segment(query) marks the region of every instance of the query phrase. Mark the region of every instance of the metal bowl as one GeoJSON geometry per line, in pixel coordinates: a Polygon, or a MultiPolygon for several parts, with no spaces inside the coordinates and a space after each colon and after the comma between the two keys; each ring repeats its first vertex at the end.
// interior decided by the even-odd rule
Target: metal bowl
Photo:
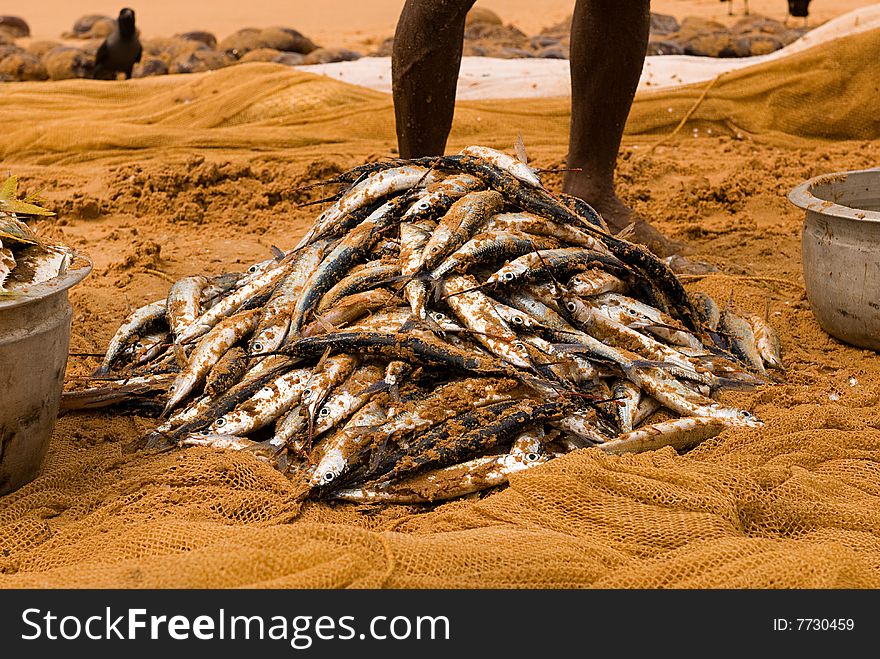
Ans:
{"type": "Polygon", "coordinates": [[[822,175],[811,179],[793,189],[788,200],[806,212],[802,232],[802,262],[807,297],[813,313],[823,330],[842,341],[859,347],[880,350],[880,168],[822,175]]]}
{"type": "Polygon", "coordinates": [[[81,281],[92,269],[91,261],[76,254],[65,274],[41,283],[17,289],[15,298],[0,301],[0,495],[12,492],[36,477],[47,449],[59,408],[68,355],[72,312],[67,293],[68,289],[81,281]]]}

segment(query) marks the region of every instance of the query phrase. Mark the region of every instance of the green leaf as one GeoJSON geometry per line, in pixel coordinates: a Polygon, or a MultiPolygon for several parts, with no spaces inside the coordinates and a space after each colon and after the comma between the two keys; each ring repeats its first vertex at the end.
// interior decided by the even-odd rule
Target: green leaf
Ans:
{"type": "Polygon", "coordinates": [[[38,238],[26,224],[16,219],[9,217],[0,217],[0,239],[7,242],[34,245],[41,244],[38,238]]]}
{"type": "Polygon", "coordinates": [[[17,176],[11,175],[0,186],[0,200],[13,199],[15,198],[15,193],[17,188],[18,180],[17,176]]]}
{"type": "Polygon", "coordinates": [[[51,216],[55,215],[55,213],[34,204],[15,199],[8,199],[0,197],[0,211],[24,215],[51,216]]]}
{"type": "Polygon", "coordinates": [[[0,211],[24,215],[47,216],[52,216],[56,214],[34,203],[39,200],[36,195],[31,195],[22,200],[16,198],[15,196],[18,184],[18,177],[13,175],[7,178],[0,186],[0,211]]]}

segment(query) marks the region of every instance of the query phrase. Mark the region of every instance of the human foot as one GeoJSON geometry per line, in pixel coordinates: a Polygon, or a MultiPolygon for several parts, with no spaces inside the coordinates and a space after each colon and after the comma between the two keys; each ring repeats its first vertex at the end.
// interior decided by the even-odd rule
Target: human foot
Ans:
{"type": "Polygon", "coordinates": [[[612,233],[616,234],[631,225],[626,234],[626,240],[644,245],[659,257],[666,257],[676,254],[680,255],[690,253],[690,249],[687,245],[670,239],[645,220],[639,216],[618,197],[613,192],[597,194],[567,190],[568,193],[583,199],[593,207],[604,219],[612,233]]]}

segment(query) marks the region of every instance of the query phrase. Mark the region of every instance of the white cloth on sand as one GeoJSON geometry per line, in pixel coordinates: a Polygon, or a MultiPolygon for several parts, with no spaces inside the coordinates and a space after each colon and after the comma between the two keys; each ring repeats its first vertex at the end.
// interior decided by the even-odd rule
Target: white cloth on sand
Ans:
{"type": "MultiPolygon", "coordinates": [[[[830,40],[863,31],[880,27],[880,4],[873,4],[842,15],[807,33],[803,37],[783,48],[767,55],[738,58],[717,58],[677,55],[647,56],[639,85],[639,91],[660,89],[709,80],[723,73],[786,57],[830,40]]],[[[481,57],[463,57],[458,84],[457,98],[463,100],[476,100],[494,98],[523,98],[570,96],[569,65],[568,60],[530,58],[520,59],[504,59],[481,57]]],[[[389,57],[366,57],[355,61],[295,67],[301,70],[324,75],[349,83],[391,93],[391,63],[389,57]]]]}

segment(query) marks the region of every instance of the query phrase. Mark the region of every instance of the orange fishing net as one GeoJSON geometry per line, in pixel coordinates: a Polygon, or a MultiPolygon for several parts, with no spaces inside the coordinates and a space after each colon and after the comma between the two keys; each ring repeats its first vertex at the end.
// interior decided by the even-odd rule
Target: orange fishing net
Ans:
{"type": "MultiPolygon", "coordinates": [[[[781,334],[787,371],[782,382],[751,392],[722,393],[722,400],[757,413],[767,424],[759,430],[731,429],[682,456],[671,449],[617,457],[587,448],[512,478],[509,487],[435,506],[384,506],[299,502],[300,486],[247,454],[195,448],[155,455],[122,453],[122,447],[152,425],[153,420],[113,412],[70,414],[59,419],[41,476],[0,501],[0,587],[347,587],[880,588],[880,362],[875,353],[839,344],[820,331],[803,299],[798,260],[799,214],[784,201],[784,192],[813,172],[803,158],[826,150],[826,168],[861,168],[880,155],[880,120],[876,114],[878,31],[836,41],[783,61],[723,77],[693,111],[694,125],[751,133],[862,140],[836,146],[816,141],[797,151],[727,140],[708,147],[680,143],[659,156],[626,147],[620,166],[621,190],[637,209],[660,212],[660,227],[693,239],[706,254],[724,254],[723,273],[685,279],[689,289],[706,291],[723,303],[732,292],[741,308],[760,314],[771,299],[771,322],[781,334]],[[717,151],[730,161],[712,168],[706,161],[717,151]]],[[[36,180],[78,181],[111,209],[115,166],[136,160],[145,168],[166,168],[183,182],[197,166],[180,159],[194,151],[240,163],[260,157],[280,168],[342,153],[350,163],[387,151],[393,140],[389,97],[267,64],[252,64],[206,74],[148,79],[109,85],[87,81],[8,84],[0,95],[0,152],[6,165],[36,180]]],[[[567,109],[563,100],[462,103],[450,147],[473,143],[507,146],[519,131],[540,162],[554,152],[558,164],[567,138],[567,109]]],[[[113,299],[134,293],[138,279],[115,278],[113,236],[82,220],[64,229],[98,260],[96,271],[73,295],[73,347],[91,350],[105,342],[123,315],[113,299]]],[[[634,106],[629,133],[667,134],[704,91],[698,87],[641,96],[634,106]]],[[[146,208],[120,222],[144,237],[168,229],[146,208]]],[[[262,212],[245,174],[231,187],[262,212]]],[[[230,239],[247,241],[250,229],[217,222],[230,239]]],[[[205,227],[181,223],[177,235],[205,240],[205,227]]],[[[309,215],[304,213],[286,229],[297,239],[309,215]]],[[[143,297],[168,289],[161,279],[143,297]]],[[[88,371],[71,360],[70,374],[88,371]]],[[[240,253],[257,254],[251,242],[240,253]]]]}

